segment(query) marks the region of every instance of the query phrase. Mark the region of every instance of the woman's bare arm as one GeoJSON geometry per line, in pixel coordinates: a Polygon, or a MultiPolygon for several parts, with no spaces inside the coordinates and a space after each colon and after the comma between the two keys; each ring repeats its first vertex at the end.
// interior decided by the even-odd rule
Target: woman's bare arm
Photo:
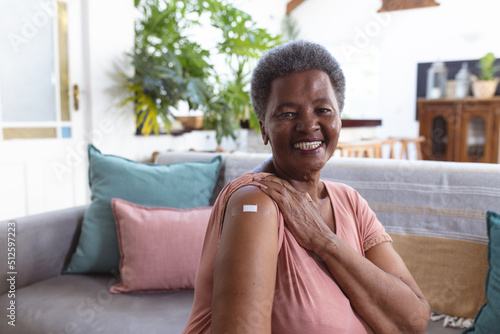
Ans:
{"type": "Polygon", "coordinates": [[[278,248],[278,225],[277,212],[274,202],[257,187],[251,186],[246,186],[239,189],[233,194],[227,203],[220,242],[217,253],[214,270],[213,303],[211,333],[235,333],[239,332],[262,333],[271,333],[271,315],[275,288],[278,248]]]}
{"type": "Polygon", "coordinates": [[[323,259],[335,279],[341,288],[348,297],[357,313],[368,323],[375,333],[424,333],[430,316],[430,308],[424,296],[403,262],[390,243],[383,243],[373,247],[366,252],[366,258],[363,257],[352,248],[335,235],[331,235],[320,241],[325,244],[314,251],[323,259]]]}
{"type": "Polygon", "coordinates": [[[356,312],[363,318],[376,333],[424,333],[430,316],[430,307],[418,286],[402,260],[390,243],[384,243],[373,247],[366,252],[366,258],[362,256],[335,234],[324,222],[316,206],[308,194],[299,192],[285,181],[272,176],[258,182],[264,184],[263,191],[276,201],[291,232],[302,246],[317,253],[325,262],[330,272],[340,287],[347,296],[356,312]]]}

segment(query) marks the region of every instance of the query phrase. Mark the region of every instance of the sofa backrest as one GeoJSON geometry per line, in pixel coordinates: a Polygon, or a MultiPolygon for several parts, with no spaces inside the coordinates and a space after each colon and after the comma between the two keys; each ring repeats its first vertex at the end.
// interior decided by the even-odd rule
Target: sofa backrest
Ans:
{"type": "Polygon", "coordinates": [[[211,199],[211,205],[215,202],[216,197],[225,185],[243,174],[250,171],[270,157],[270,154],[262,153],[246,153],[236,152],[231,154],[227,153],[215,154],[217,153],[189,152],[166,152],[158,155],[155,160],[155,164],[167,164],[188,161],[208,161],[218,155],[222,156],[222,161],[218,179],[215,186],[213,195],[211,199]]]}
{"type": "Polygon", "coordinates": [[[330,180],[345,183],[356,189],[367,201],[394,240],[394,246],[402,257],[429,301],[433,310],[458,317],[473,318],[486,300],[484,291],[487,269],[488,271],[487,250],[488,239],[485,216],[487,210],[500,211],[500,165],[445,162],[372,159],[332,159],[324,170],[323,177],[330,180]]]}
{"type": "MultiPolygon", "coordinates": [[[[321,172],[323,179],[347,184],[357,190],[367,201],[394,241],[394,246],[403,258],[429,301],[433,310],[455,316],[472,318],[485,301],[484,287],[487,268],[487,234],[485,216],[487,210],[500,211],[500,165],[406,160],[343,158],[332,158],[321,172]]],[[[225,154],[213,199],[226,183],[252,169],[268,158],[270,154],[242,153],[225,154]]],[[[215,154],[203,153],[181,153],[167,152],[159,155],[156,162],[164,164],[190,160],[206,161],[211,159],[215,154]]]]}

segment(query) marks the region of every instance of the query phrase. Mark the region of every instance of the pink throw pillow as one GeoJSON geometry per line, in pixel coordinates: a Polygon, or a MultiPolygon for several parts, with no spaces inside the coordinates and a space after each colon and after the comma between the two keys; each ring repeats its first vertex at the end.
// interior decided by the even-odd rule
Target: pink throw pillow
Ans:
{"type": "Polygon", "coordinates": [[[114,216],[116,221],[119,247],[121,257],[119,269],[122,282],[110,287],[110,293],[157,291],[187,289],[193,289],[196,271],[200,259],[205,233],[212,207],[207,207],[191,209],[155,208],[140,206],[114,197],[111,202],[114,216]]]}

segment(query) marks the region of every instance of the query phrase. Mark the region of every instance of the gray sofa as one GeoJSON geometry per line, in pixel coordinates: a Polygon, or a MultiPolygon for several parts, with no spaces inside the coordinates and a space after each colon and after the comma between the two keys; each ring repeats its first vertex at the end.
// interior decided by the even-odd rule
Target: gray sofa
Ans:
{"type": "MultiPolygon", "coordinates": [[[[324,169],[323,178],[351,185],[366,198],[394,240],[395,245],[430,301],[434,310],[460,316],[473,317],[484,300],[484,292],[464,297],[460,293],[465,287],[469,291],[484,290],[484,280],[488,265],[486,257],[487,232],[484,217],[486,209],[499,211],[500,185],[500,165],[346,158],[332,158],[324,169]],[[425,251],[433,253],[437,251],[415,249],[422,239],[437,247],[441,243],[446,246],[438,249],[454,253],[449,247],[461,247],[464,243],[476,250],[473,254],[458,254],[459,258],[439,257],[431,261],[425,251]],[[435,261],[442,261],[443,270],[437,270],[435,261]],[[470,268],[468,262],[476,263],[470,268]]],[[[188,318],[193,300],[193,290],[157,293],[109,294],[109,287],[117,282],[118,275],[60,275],[61,271],[74,251],[86,206],[82,206],[1,222],[0,234],[2,278],[0,282],[0,307],[3,311],[0,322],[0,333],[50,334],[73,333],[180,333],[188,318]],[[15,297],[11,298],[13,286],[9,284],[6,247],[8,223],[12,221],[16,223],[16,254],[15,297]],[[9,325],[9,303],[15,299],[15,327],[9,325]]],[[[226,183],[258,165],[267,158],[267,154],[234,153],[225,155],[212,201],[226,183]]],[[[208,160],[214,155],[201,153],[172,153],[160,153],[155,162],[161,164],[191,160],[208,160]]],[[[427,333],[460,333],[460,329],[443,328],[443,321],[429,323],[427,333]]]]}

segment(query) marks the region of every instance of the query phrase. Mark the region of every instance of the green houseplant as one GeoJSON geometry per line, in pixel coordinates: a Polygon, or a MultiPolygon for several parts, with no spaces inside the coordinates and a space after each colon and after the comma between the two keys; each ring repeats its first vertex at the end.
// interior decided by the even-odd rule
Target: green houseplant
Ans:
{"type": "Polygon", "coordinates": [[[496,89],[500,79],[497,77],[495,77],[496,72],[500,69],[500,67],[494,64],[496,59],[493,53],[489,53],[479,59],[478,65],[479,71],[477,78],[475,77],[472,78],[472,88],[474,96],[478,98],[488,98],[494,96],[496,89]]]}
{"type": "MultiPolygon", "coordinates": [[[[250,73],[255,61],[267,50],[280,42],[280,36],[271,36],[266,30],[257,28],[250,15],[221,0],[135,0],[135,4],[141,15],[136,24],[136,37],[134,50],[130,55],[135,71],[134,75],[125,77],[125,86],[132,93],[123,103],[134,102],[137,128],[141,134],[159,133],[163,127],[169,133],[175,110],[181,101],[186,102],[190,110],[202,110],[204,117],[204,129],[216,129],[216,137],[219,145],[223,137],[235,137],[235,131],[238,127],[239,121],[249,116],[251,106],[248,94],[250,73]],[[220,34],[220,40],[214,47],[209,49],[201,45],[189,31],[203,23],[208,24],[220,34]],[[214,64],[214,57],[224,58],[228,71],[226,75],[218,74],[214,64]]],[[[249,123],[255,126],[257,122],[253,118],[249,123]]]]}

